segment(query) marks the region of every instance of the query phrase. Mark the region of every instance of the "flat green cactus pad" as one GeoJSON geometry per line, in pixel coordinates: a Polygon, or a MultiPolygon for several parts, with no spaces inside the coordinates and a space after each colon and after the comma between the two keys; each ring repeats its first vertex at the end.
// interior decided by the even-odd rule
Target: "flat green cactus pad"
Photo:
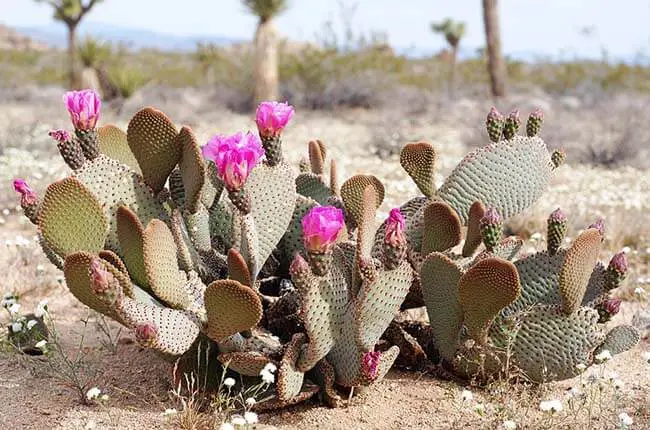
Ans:
{"type": "Polygon", "coordinates": [[[557,254],[551,255],[545,251],[538,252],[527,256],[514,262],[516,268],[519,274],[521,285],[521,293],[517,300],[504,310],[504,315],[507,315],[524,310],[531,306],[538,304],[551,305],[560,305],[562,302],[559,291],[559,273],[565,258],[565,250],[558,250],[557,254]]]}
{"type": "Polygon", "coordinates": [[[372,185],[377,193],[377,208],[383,201],[385,193],[384,186],[379,179],[372,175],[355,175],[344,182],[340,189],[341,197],[345,205],[346,215],[346,221],[354,227],[359,226],[363,211],[363,197],[364,191],[368,185],[372,185]]]}
{"type": "Polygon", "coordinates": [[[184,286],[186,280],[184,274],[179,270],[177,257],[176,246],[172,233],[165,223],[159,220],[152,220],[143,232],[143,246],[142,251],[145,271],[149,286],[156,296],[173,308],[186,309],[190,306],[190,298],[184,286]]]}
{"type": "Polygon", "coordinates": [[[484,216],[486,209],[482,202],[476,201],[469,207],[467,226],[467,230],[465,242],[463,246],[462,255],[465,257],[470,257],[482,243],[482,236],[480,230],[480,219],[484,216]]]}
{"type": "Polygon", "coordinates": [[[298,175],[296,179],[296,191],[301,195],[315,200],[322,205],[326,204],[327,200],[334,193],[324,182],[321,175],[313,174],[315,173],[306,172],[298,175]]]}
{"type": "Polygon", "coordinates": [[[181,149],[178,145],[176,128],[172,122],[165,114],[158,110],[150,107],[146,107],[137,112],[130,120],[127,130],[127,139],[129,147],[137,160],[146,183],[157,193],[162,189],[170,173],[180,160],[181,154],[181,149]]]}
{"type": "Polygon", "coordinates": [[[431,252],[441,252],[449,249],[459,244],[461,239],[461,225],[459,217],[451,206],[444,202],[435,201],[426,206],[423,213],[424,227],[422,245],[422,254],[426,256],[431,252]]]}
{"type": "Polygon", "coordinates": [[[460,330],[462,326],[463,316],[459,300],[458,286],[462,273],[457,264],[448,257],[440,253],[430,253],[423,263],[420,271],[420,275],[423,298],[426,306],[431,328],[441,357],[451,362],[455,355],[458,346],[460,330]]]}
{"type": "Polygon", "coordinates": [[[437,157],[436,151],[430,142],[422,142],[405,144],[400,154],[400,163],[405,170],[411,177],[425,197],[430,198],[435,194],[435,165],[437,157]]]}
{"type": "Polygon", "coordinates": [[[48,185],[38,216],[38,224],[44,239],[53,251],[64,257],[71,253],[79,251],[87,251],[96,253],[103,249],[108,229],[108,224],[99,202],[95,197],[81,182],[74,178],[67,178],[48,185]]]}
{"type": "Polygon", "coordinates": [[[582,232],[574,241],[570,249],[566,251],[566,256],[559,275],[559,288],[563,303],[565,313],[569,314],[575,311],[582,303],[593,269],[596,265],[602,242],[602,237],[599,231],[593,227],[582,232]]]}
{"type": "Polygon", "coordinates": [[[503,218],[508,218],[522,211],[538,200],[547,188],[551,177],[552,165],[546,145],[540,138],[517,136],[510,140],[494,143],[468,154],[453,171],[438,190],[438,196],[447,202],[455,209],[464,224],[468,219],[469,209],[475,201],[480,201],[487,207],[494,207],[503,218]]]}
{"type": "Polygon", "coordinates": [[[636,345],[640,339],[640,334],[638,329],[633,326],[625,325],[617,326],[611,329],[607,334],[602,344],[594,351],[594,356],[605,350],[609,351],[612,356],[627,351],[636,345]]]}
{"type": "Polygon", "coordinates": [[[144,227],[135,213],[125,206],[120,206],[117,210],[116,214],[117,228],[117,234],[125,263],[132,278],[138,285],[144,288],[149,288],[149,283],[145,269],[143,253],[143,245],[144,227]]]}
{"type": "Polygon", "coordinates": [[[246,262],[241,254],[233,248],[228,250],[227,258],[228,272],[228,278],[238,282],[245,286],[253,288],[252,278],[247,266],[246,262]]]}
{"type": "Polygon", "coordinates": [[[258,323],[262,316],[262,306],[256,292],[252,289],[233,280],[220,280],[210,283],[205,292],[204,301],[208,321],[206,330],[206,334],[213,340],[218,342],[238,332],[250,329],[258,323]]]}
{"type": "Polygon", "coordinates": [[[190,128],[183,126],[176,138],[176,146],[180,148],[181,152],[181,156],[179,164],[179,168],[184,188],[185,206],[185,210],[191,213],[195,213],[198,211],[201,197],[201,193],[205,182],[206,176],[205,166],[200,147],[197,143],[195,135],[190,128]]]}
{"type": "Polygon", "coordinates": [[[109,231],[105,246],[122,256],[117,235],[116,212],[120,206],[128,206],[137,216],[144,226],[153,219],[158,218],[164,221],[168,219],[167,213],[152,191],[150,187],[145,184],[141,176],[137,174],[124,165],[105,156],[101,155],[91,162],[86,162],[74,175],[99,201],[104,211],[105,216],[109,221],[109,231]]]}
{"type": "Polygon", "coordinates": [[[580,364],[590,365],[591,361],[591,355],[597,345],[603,342],[605,336],[601,333],[597,323],[599,316],[596,310],[589,308],[580,308],[568,315],[564,314],[561,306],[542,306],[535,307],[516,316],[517,321],[520,325],[511,348],[511,358],[515,365],[521,369],[527,377],[536,382],[542,382],[552,380],[560,380],[576,376],[580,371],[576,366],[580,364]]]}
{"type": "Polygon", "coordinates": [[[142,173],[136,159],[128,145],[126,133],[119,128],[113,125],[105,125],[97,129],[97,137],[100,150],[103,154],[126,165],[132,170],[138,174],[142,173]]]}
{"type": "Polygon", "coordinates": [[[278,397],[281,401],[286,401],[296,396],[300,393],[303,384],[304,376],[304,372],[299,371],[296,367],[296,363],[299,356],[301,347],[307,342],[305,333],[298,333],[293,335],[292,339],[286,347],[278,371],[277,389],[278,397]]]}

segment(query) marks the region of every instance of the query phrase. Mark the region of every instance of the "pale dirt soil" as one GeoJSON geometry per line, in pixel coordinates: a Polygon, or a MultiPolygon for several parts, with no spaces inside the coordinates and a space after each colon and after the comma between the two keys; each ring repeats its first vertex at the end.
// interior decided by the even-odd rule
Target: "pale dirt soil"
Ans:
{"type": "MultiPolygon", "coordinates": [[[[642,361],[642,351],[650,351],[650,340],[646,337],[636,349],[614,358],[612,362],[593,368],[596,373],[616,372],[624,384],[620,390],[606,389],[601,400],[593,399],[598,418],[587,425],[584,410],[575,418],[565,409],[552,423],[539,409],[540,400],[563,399],[568,388],[580,386],[580,378],[546,385],[540,388],[517,385],[494,384],[486,389],[467,387],[429,375],[393,369],[385,380],[353,398],[349,408],[329,409],[316,400],[281,411],[260,414],[260,423],[283,429],[498,429],[505,418],[517,421],[519,428],[619,428],[617,415],[624,410],[634,419],[633,429],[650,429],[650,365],[642,361]],[[463,403],[459,394],[464,387],[473,390],[474,401],[463,403]],[[483,402],[486,412],[481,416],[473,408],[483,402]]],[[[115,355],[102,346],[100,336],[91,323],[85,345],[90,366],[98,372],[92,384],[111,396],[106,406],[83,406],[77,395],[39,361],[27,360],[12,352],[0,353],[0,420],[6,429],[151,429],[178,428],[178,424],[161,416],[164,409],[180,406],[171,399],[171,365],[154,354],[133,344],[131,333],[125,332],[115,355]]],[[[18,175],[33,179],[34,187],[41,193],[47,183],[66,174],[53,144],[41,136],[48,128],[68,125],[57,96],[37,110],[25,103],[0,104],[1,126],[29,126],[39,123],[27,151],[0,153],[0,209],[9,209],[0,215],[0,292],[13,291],[21,295],[22,308],[28,313],[45,296],[67,349],[74,351],[87,309],[67,292],[60,273],[48,262],[31,239],[36,231],[14,208],[16,200],[6,181],[18,175]],[[20,235],[27,239],[27,246],[14,245],[20,235]]],[[[611,171],[569,164],[561,170],[544,198],[513,223],[526,238],[540,230],[548,213],[560,204],[571,219],[570,237],[598,216],[606,216],[610,238],[601,257],[604,261],[623,246],[630,246],[631,274],[620,294],[627,300],[613,322],[629,322],[641,309],[649,309],[647,298],[633,296],[632,289],[645,283],[650,276],[650,218],[650,176],[646,170],[623,168],[611,171]]],[[[302,112],[285,136],[288,158],[295,164],[305,152],[307,139],[323,138],[341,167],[340,179],[360,172],[377,174],[386,184],[387,197],[378,219],[394,206],[417,194],[416,188],[400,168],[397,154],[383,160],[369,155],[378,120],[369,112],[349,112],[335,116],[302,112]]],[[[433,141],[442,153],[440,181],[467,151],[461,140],[461,123],[439,124],[432,114],[424,114],[395,125],[408,140],[423,138],[433,141]]],[[[222,111],[183,112],[173,100],[163,107],[177,122],[190,122],[202,141],[217,131],[226,133],[253,126],[249,117],[222,111]]],[[[0,148],[20,147],[25,135],[1,135],[0,148]]],[[[107,112],[103,124],[114,120],[124,128],[128,117],[107,112]]],[[[486,111],[487,102],[474,103],[475,110],[486,111]]],[[[6,324],[6,313],[0,313],[0,323],[6,324]]],[[[531,241],[529,247],[540,246],[531,241]]]]}

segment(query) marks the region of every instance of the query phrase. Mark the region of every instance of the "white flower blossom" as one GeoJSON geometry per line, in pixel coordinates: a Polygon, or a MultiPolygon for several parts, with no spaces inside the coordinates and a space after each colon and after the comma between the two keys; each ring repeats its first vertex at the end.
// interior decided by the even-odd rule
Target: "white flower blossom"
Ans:
{"type": "Polygon", "coordinates": [[[568,391],[567,389],[566,397],[569,398],[573,398],[577,397],[581,394],[580,390],[575,387],[571,387],[568,391]]]}
{"type": "Polygon", "coordinates": [[[631,249],[629,246],[626,246],[622,248],[622,252],[626,254],[630,253],[631,249]]]}
{"type": "Polygon", "coordinates": [[[641,287],[636,287],[634,290],[634,294],[638,295],[636,296],[641,296],[645,294],[645,289],[641,287]]]}
{"type": "Polygon", "coordinates": [[[258,417],[256,413],[254,412],[250,412],[250,411],[244,413],[244,418],[247,424],[254,424],[258,423],[258,417]]]}
{"type": "Polygon", "coordinates": [[[86,396],[88,400],[93,400],[97,398],[98,398],[101,393],[101,390],[97,387],[93,387],[87,391],[86,396]]]}
{"type": "Polygon", "coordinates": [[[610,351],[605,349],[606,350],[602,350],[600,353],[596,354],[594,358],[599,362],[605,362],[611,359],[612,357],[610,351]]]}
{"type": "Polygon", "coordinates": [[[162,413],[163,417],[168,418],[176,415],[177,414],[177,410],[174,408],[168,408],[162,413]]]}
{"type": "Polygon", "coordinates": [[[251,397],[250,397],[245,400],[245,404],[249,407],[255,406],[256,402],[255,398],[251,397]]]}
{"type": "Polygon", "coordinates": [[[227,422],[223,422],[219,428],[219,430],[235,430],[235,427],[231,424],[227,422]]]}
{"type": "Polygon", "coordinates": [[[467,390],[462,390],[461,394],[460,396],[462,401],[471,401],[473,398],[473,394],[471,391],[467,390]]]}
{"type": "Polygon", "coordinates": [[[16,299],[11,293],[7,293],[0,302],[0,305],[5,308],[8,308],[13,305],[17,303],[16,299]]]}
{"type": "Polygon", "coordinates": [[[650,364],[650,351],[649,351],[642,353],[642,359],[648,363],[650,364]]]}
{"type": "Polygon", "coordinates": [[[13,322],[11,325],[11,329],[14,334],[21,333],[24,329],[24,328],[21,322],[13,322]]]}
{"type": "Polygon", "coordinates": [[[12,303],[8,308],[9,313],[12,315],[16,315],[19,311],[21,307],[22,306],[18,303],[12,303]]]}
{"type": "Polygon", "coordinates": [[[31,330],[34,326],[38,324],[39,323],[35,320],[29,320],[27,323],[27,330],[31,330]]]}
{"type": "Polygon", "coordinates": [[[555,399],[554,400],[542,401],[539,406],[541,410],[545,412],[549,412],[553,413],[562,411],[563,409],[562,401],[555,399]]]}
{"type": "Polygon", "coordinates": [[[229,388],[234,386],[236,382],[233,378],[227,377],[223,382],[224,385],[229,388]]]}
{"type": "Polygon", "coordinates": [[[109,400],[109,396],[110,395],[104,394],[100,396],[100,400],[105,402],[109,400]]]}
{"type": "Polygon", "coordinates": [[[620,421],[624,426],[628,426],[632,425],[634,421],[633,420],[626,412],[621,412],[618,416],[618,417],[620,421]]]}
{"type": "Polygon", "coordinates": [[[45,299],[41,301],[40,301],[37,306],[34,312],[34,314],[37,318],[41,318],[42,317],[47,313],[48,309],[48,301],[49,300],[45,299]]]}
{"type": "Polygon", "coordinates": [[[237,426],[245,426],[247,423],[246,419],[243,416],[239,415],[234,415],[231,417],[231,421],[232,425],[237,426]]]}
{"type": "Polygon", "coordinates": [[[576,369],[580,371],[584,371],[587,367],[584,363],[580,363],[576,365],[576,369]]]}
{"type": "Polygon", "coordinates": [[[260,373],[260,375],[262,378],[263,382],[267,384],[271,384],[275,382],[275,377],[273,373],[277,370],[277,368],[274,364],[269,362],[264,367],[260,373]]]}
{"type": "Polygon", "coordinates": [[[516,422],[512,420],[505,420],[502,425],[504,430],[516,430],[517,426],[516,427],[516,422]]]}
{"type": "Polygon", "coordinates": [[[45,340],[41,340],[35,344],[35,347],[43,351],[44,350],[46,349],[47,345],[47,341],[45,340]]]}

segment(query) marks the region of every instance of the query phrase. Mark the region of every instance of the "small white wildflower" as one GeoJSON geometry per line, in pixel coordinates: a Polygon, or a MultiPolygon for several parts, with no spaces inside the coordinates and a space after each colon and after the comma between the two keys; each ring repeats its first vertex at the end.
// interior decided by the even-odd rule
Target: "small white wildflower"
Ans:
{"type": "Polygon", "coordinates": [[[642,353],[642,359],[645,361],[649,364],[650,364],[650,351],[649,351],[642,353]]]}
{"type": "Polygon", "coordinates": [[[35,320],[29,320],[26,325],[28,330],[31,330],[34,326],[38,324],[39,323],[35,320]]]}
{"type": "Polygon", "coordinates": [[[595,357],[596,361],[601,362],[605,362],[611,359],[612,357],[610,351],[605,349],[606,350],[603,350],[599,353],[595,355],[595,357]]]}
{"type": "Polygon", "coordinates": [[[580,371],[584,371],[587,367],[584,363],[580,363],[576,365],[576,369],[580,371]]]}
{"type": "Polygon", "coordinates": [[[247,423],[246,419],[243,416],[239,415],[233,415],[231,419],[231,422],[233,426],[245,426],[247,423]]]}
{"type": "Polygon", "coordinates": [[[247,424],[254,424],[258,423],[258,417],[256,413],[254,412],[250,412],[250,411],[244,413],[244,418],[247,424]]]}
{"type": "Polygon", "coordinates": [[[24,328],[21,322],[13,322],[11,325],[11,327],[12,333],[16,334],[21,332],[25,329],[24,328]]]}
{"type": "Polygon", "coordinates": [[[462,401],[471,401],[473,398],[473,394],[471,391],[467,390],[462,390],[461,395],[461,397],[460,395],[462,401]]]}
{"type": "Polygon", "coordinates": [[[41,301],[40,301],[37,306],[34,312],[34,315],[38,318],[40,318],[44,316],[48,311],[48,301],[49,300],[45,299],[41,301]]]}
{"type": "Polygon", "coordinates": [[[264,366],[263,370],[266,370],[271,373],[275,373],[277,369],[276,365],[274,363],[270,362],[264,366]]]}
{"type": "Polygon", "coordinates": [[[562,411],[563,410],[563,406],[561,401],[556,399],[554,400],[542,401],[539,406],[541,410],[545,412],[549,412],[553,413],[562,411]]]}
{"type": "Polygon", "coordinates": [[[41,264],[38,264],[36,267],[37,274],[38,272],[39,274],[44,272],[45,268],[45,266],[41,264]]]}
{"type": "Polygon", "coordinates": [[[504,430],[516,430],[516,422],[512,420],[505,420],[502,425],[504,430]]]}
{"type": "Polygon", "coordinates": [[[566,397],[568,398],[572,398],[577,397],[581,394],[580,390],[575,387],[571,387],[568,391],[567,389],[566,397]]]}
{"type": "Polygon", "coordinates": [[[245,404],[249,407],[255,406],[256,402],[255,398],[251,397],[250,397],[245,400],[245,404]]]}
{"type": "Polygon", "coordinates": [[[621,412],[618,416],[621,423],[622,424],[625,426],[629,426],[633,424],[633,419],[625,412],[621,412]]]}
{"type": "Polygon", "coordinates": [[[93,400],[97,398],[98,398],[101,393],[101,390],[97,387],[93,387],[87,391],[86,396],[88,400],[93,400]]]}
{"type": "Polygon", "coordinates": [[[482,416],[485,412],[485,408],[483,404],[481,403],[477,404],[476,404],[474,408],[475,412],[482,416]]]}
{"type": "Polygon", "coordinates": [[[44,350],[45,350],[47,345],[47,341],[45,340],[41,340],[35,344],[35,347],[43,351],[44,350]]]}
{"type": "Polygon", "coordinates": [[[100,400],[105,402],[109,400],[109,396],[110,395],[104,394],[100,396],[100,400]]]}
{"type": "Polygon", "coordinates": [[[2,211],[2,213],[5,217],[6,216],[10,215],[10,210],[8,208],[4,208],[2,211]]]}
{"type": "Polygon", "coordinates": [[[11,293],[7,293],[0,302],[0,305],[5,308],[8,308],[14,304],[18,303],[11,293]]]}
{"type": "Polygon", "coordinates": [[[162,413],[163,417],[168,418],[176,415],[177,414],[177,410],[174,408],[168,408],[162,413]]]}
{"type": "Polygon", "coordinates": [[[231,424],[227,422],[223,422],[219,428],[219,430],[235,430],[235,427],[231,424]]]}
{"type": "Polygon", "coordinates": [[[21,307],[22,306],[18,303],[12,303],[8,308],[9,313],[12,315],[14,315],[18,313],[21,307]]]}
{"type": "Polygon", "coordinates": [[[626,254],[630,253],[631,249],[629,246],[626,246],[622,248],[622,252],[626,254]]]}
{"type": "Polygon", "coordinates": [[[538,241],[541,240],[542,236],[543,235],[539,232],[535,232],[537,233],[532,234],[530,238],[530,239],[534,241],[538,241]]]}
{"type": "Polygon", "coordinates": [[[636,287],[634,290],[634,294],[638,296],[641,296],[645,294],[645,289],[641,287],[636,287]]]}
{"type": "Polygon", "coordinates": [[[235,385],[236,381],[232,378],[229,377],[224,380],[223,384],[228,387],[232,387],[235,385]]]}
{"type": "Polygon", "coordinates": [[[277,368],[273,363],[269,362],[264,367],[260,373],[260,377],[261,376],[264,383],[271,384],[275,382],[275,377],[273,373],[277,370],[277,368]]]}

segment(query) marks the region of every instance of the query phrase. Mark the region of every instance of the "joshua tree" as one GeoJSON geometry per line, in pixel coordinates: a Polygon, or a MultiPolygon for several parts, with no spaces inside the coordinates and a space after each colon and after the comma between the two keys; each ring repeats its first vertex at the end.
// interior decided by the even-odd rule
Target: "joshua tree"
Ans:
{"type": "Polygon", "coordinates": [[[277,36],[273,24],[273,18],[283,12],[287,8],[288,4],[287,0],[243,0],[244,5],[248,8],[250,12],[259,18],[258,26],[256,30],[254,39],[255,51],[254,80],[255,78],[254,96],[256,103],[267,100],[275,100],[279,97],[278,80],[277,36]]]}
{"type": "Polygon", "coordinates": [[[68,27],[68,45],[69,67],[69,84],[72,89],[78,85],[78,74],[75,59],[77,53],[76,40],[76,30],[83,17],[97,4],[104,0],[34,0],[38,2],[44,2],[50,5],[54,8],[54,19],[63,23],[68,27]]]}
{"type": "Polygon", "coordinates": [[[447,18],[439,23],[431,23],[431,29],[434,33],[438,33],[443,35],[451,48],[451,50],[449,84],[449,90],[451,95],[453,95],[455,80],[455,74],[457,55],[460,41],[465,34],[466,28],[465,23],[453,21],[452,19],[447,18]]]}
{"type": "Polygon", "coordinates": [[[490,77],[491,92],[494,97],[505,97],[506,66],[502,55],[501,48],[500,32],[497,5],[498,0],[482,0],[483,8],[483,15],[488,58],[488,70],[490,77]]]}

